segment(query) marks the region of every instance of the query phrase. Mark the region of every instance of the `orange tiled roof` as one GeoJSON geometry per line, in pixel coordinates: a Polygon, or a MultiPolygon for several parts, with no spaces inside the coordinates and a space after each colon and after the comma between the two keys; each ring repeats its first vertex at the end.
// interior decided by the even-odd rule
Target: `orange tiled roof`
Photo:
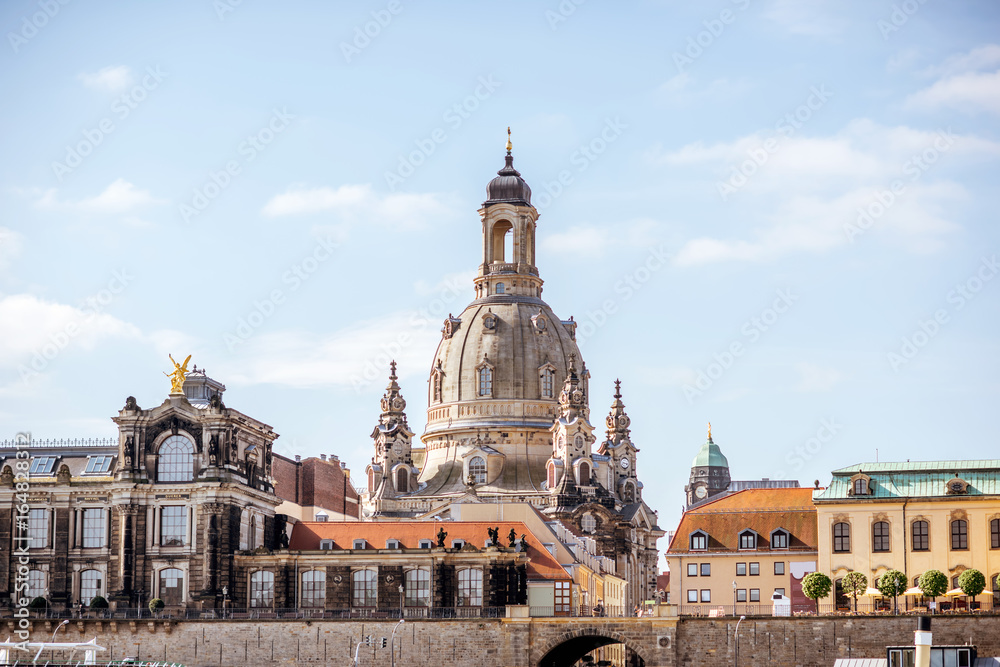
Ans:
{"type": "Polygon", "coordinates": [[[443,528],[447,534],[445,544],[449,548],[453,540],[462,540],[482,550],[488,537],[487,529],[499,527],[501,545],[506,545],[509,532],[513,528],[518,537],[526,535],[528,561],[527,568],[528,580],[570,580],[570,576],[533,534],[523,522],[481,522],[388,521],[384,522],[299,522],[294,525],[288,549],[306,551],[320,549],[320,540],[327,539],[333,540],[335,549],[352,549],[354,540],[365,539],[369,549],[384,549],[388,539],[398,540],[402,549],[418,549],[420,540],[431,540],[436,546],[438,530],[443,528]]]}
{"type": "Polygon", "coordinates": [[[770,533],[780,527],[790,532],[789,550],[815,550],[817,546],[817,515],[812,500],[812,488],[774,488],[770,489],[747,489],[701,505],[684,513],[674,537],[668,549],[668,553],[689,553],[689,536],[698,529],[708,534],[707,552],[738,551],[739,543],[739,533],[748,528],[758,533],[758,549],[769,549],[770,533]]]}

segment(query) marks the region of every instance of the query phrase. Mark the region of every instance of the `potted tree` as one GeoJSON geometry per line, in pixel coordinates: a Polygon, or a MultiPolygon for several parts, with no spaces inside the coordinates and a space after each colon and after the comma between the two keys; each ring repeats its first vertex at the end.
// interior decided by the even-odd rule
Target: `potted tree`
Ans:
{"type": "Polygon", "coordinates": [[[970,597],[969,610],[978,609],[979,603],[975,601],[975,598],[982,593],[986,585],[986,580],[984,575],[979,570],[973,569],[966,569],[959,577],[958,584],[964,594],[970,597]]]}
{"type": "Polygon", "coordinates": [[[828,576],[820,572],[813,572],[805,576],[802,581],[802,591],[808,598],[816,601],[816,611],[819,615],[819,599],[827,597],[830,593],[832,586],[832,581],[828,576]]]}
{"type": "Polygon", "coordinates": [[[151,613],[155,616],[165,607],[164,601],[160,598],[154,598],[149,601],[148,606],[151,613]]]}
{"type": "Polygon", "coordinates": [[[893,598],[893,612],[898,615],[897,597],[907,589],[907,581],[906,576],[903,572],[894,569],[886,571],[879,579],[877,583],[877,588],[884,596],[893,598]]]}
{"type": "Polygon", "coordinates": [[[28,609],[40,617],[44,614],[48,607],[48,601],[42,596],[38,596],[33,598],[28,605],[28,609]]]}
{"type": "Polygon", "coordinates": [[[867,589],[868,585],[868,577],[859,571],[852,571],[845,576],[842,582],[843,589],[846,594],[853,599],[854,614],[857,614],[857,598],[863,595],[867,589]]]}
{"type": "Polygon", "coordinates": [[[89,606],[91,610],[97,611],[100,616],[105,616],[109,606],[107,599],[102,596],[98,595],[91,599],[89,606]]]}
{"type": "Polygon", "coordinates": [[[928,570],[920,575],[918,582],[918,586],[921,590],[924,596],[931,597],[936,608],[936,598],[944,594],[948,588],[948,577],[938,570],[928,570]]]}

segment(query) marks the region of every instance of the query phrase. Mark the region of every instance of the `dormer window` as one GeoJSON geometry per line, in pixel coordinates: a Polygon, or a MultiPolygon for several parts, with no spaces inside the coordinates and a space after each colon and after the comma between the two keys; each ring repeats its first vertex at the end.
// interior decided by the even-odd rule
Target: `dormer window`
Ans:
{"type": "Polygon", "coordinates": [[[702,531],[698,531],[690,536],[690,550],[707,550],[707,534],[702,531]]]}
{"type": "Polygon", "coordinates": [[[854,495],[860,496],[863,495],[868,495],[868,480],[863,478],[859,478],[854,481],[854,495]]]}
{"type": "Polygon", "coordinates": [[[457,539],[452,541],[452,548],[455,549],[460,549],[464,547],[466,543],[465,540],[457,539]]]}
{"type": "Polygon", "coordinates": [[[333,550],[334,546],[334,541],[331,539],[321,539],[320,542],[320,550],[333,550]]]}
{"type": "Polygon", "coordinates": [[[740,533],[739,538],[739,550],[752,550],[757,548],[757,534],[749,529],[740,533]]]}
{"type": "Polygon", "coordinates": [[[355,539],[353,542],[353,549],[358,550],[362,550],[366,549],[366,540],[362,539],[355,539]]]}
{"type": "Polygon", "coordinates": [[[966,494],[968,489],[968,483],[956,475],[955,477],[948,481],[946,485],[946,495],[959,495],[966,494]]]}
{"type": "Polygon", "coordinates": [[[314,515],[314,520],[318,522],[327,522],[329,517],[328,517],[327,513],[323,512],[319,512],[314,515]]]}
{"type": "Polygon", "coordinates": [[[421,539],[418,543],[418,548],[423,549],[428,549],[433,548],[433,541],[429,539],[421,539]]]}
{"type": "Polygon", "coordinates": [[[386,542],[386,549],[400,549],[401,547],[399,540],[395,539],[388,539],[386,542]]]}
{"type": "Polygon", "coordinates": [[[40,456],[33,459],[30,469],[30,474],[35,475],[49,475],[52,473],[57,457],[53,456],[40,456]]]}
{"type": "Polygon", "coordinates": [[[771,549],[787,549],[789,545],[789,533],[784,530],[780,529],[775,531],[771,535],[771,549]]]}
{"type": "Polygon", "coordinates": [[[87,467],[84,474],[106,474],[109,470],[114,456],[89,456],[87,467]]]}

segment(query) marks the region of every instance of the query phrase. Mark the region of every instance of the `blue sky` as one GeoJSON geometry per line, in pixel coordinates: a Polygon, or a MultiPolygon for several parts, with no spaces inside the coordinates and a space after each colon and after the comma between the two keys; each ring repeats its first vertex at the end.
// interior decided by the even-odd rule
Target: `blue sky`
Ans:
{"type": "Polygon", "coordinates": [[[710,422],[736,478],[784,477],[826,483],[832,469],[876,459],[995,458],[1000,296],[996,194],[1000,104],[1000,11],[994,2],[826,2],[756,1],[599,3],[261,2],[84,3],[4,2],[0,76],[6,95],[0,151],[0,438],[30,430],[35,438],[113,436],[112,417],[131,394],[146,408],[160,403],[169,391],[167,354],[186,355],[227,386],[226,404],[275,426],[283,454],[337,453],[361,481],[390,357],[398,359],[411,427],[423,431],[427,376],[443,318],[473,299],[472,276],[481,257],[478,214],[486,183],[502,165],[506,127],[512,126],[516,166],[531,185],[540,211],[538,263],[550,306],[581,323],[583,353],[592,372],[592,421],[600,426],[620,377],[648,500],[668,529],[676,523],[690,464],[710,422]]]}

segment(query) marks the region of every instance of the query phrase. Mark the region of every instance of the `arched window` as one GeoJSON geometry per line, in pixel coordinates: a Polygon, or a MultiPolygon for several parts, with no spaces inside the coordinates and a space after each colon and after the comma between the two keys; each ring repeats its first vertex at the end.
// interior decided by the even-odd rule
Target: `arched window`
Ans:
{"type": "Polygon", "coordinates": [[[789,545],[789,533],[783,530],[775,530],[771,536],[771,549],[787,549],[789,545]]]}
{"type": "Polygon", "coordinates": [[[872,527],[872,543],[874,552],[886,552],[890,551],[890,535],[888,522],[880,521],[874,523],[872,527]]]}
{"type": "Polygon", "coordinates": [[[550,463],[548,467],[547,474],[547,488],[550,490],[555,488],[558,482],[557,475],[556,465],[554,463],[550,463]]]}
{"type": "Polygon", "coordinates": [[[929,551],[929,525],[927,521],[919,520],[913,522],[911,527],[912,543],[912,551],[929,551]]]}
{"type": "Polygon", "coordinates": [[[377,602],[377,574],[375,570],[365,569],[354,571],[351,576],[352,578],[352,607],[375,607],[377,602]]]}
{"type": "Polygon", "coordinates": [[[963,550],[968,549],[968,534],[967,521],[959,519],[951,522],[951,548],[954,550],[963,550]]]}
{"type": "Polygon", "coordinates": [[[589,486],[591,482],[591,469],[590,464],[585,461],[580,463],[579,468],[579,480],[578,482],[580,486],[589,486]]]}
{"type": "Polygon", "coordinates": [[[274,600],[274,573],[269,571],[260,570],[251,574],[250,579],[250,606],[256,608],[268,608],[273,606],[274,600]]]}
{"type": "Polygon", "coordinates": [[[850,610],[850,601],[844,590],[842,578],[837,578],[834,583],[834,592],[835,608],[838,610],[850,610]]]}
{"type": "Polygon", "coordinates": [[[585,513],[581,519],[581,528],[584,533],[594,533],[596,530],[596,519],[590,512],[585,513]]]}
{"type": "Polygon", "coordinates": [[[469,461],[469,475],[472,479],[473,483],[478,484],[484,484],[487,480],[487,473],[486,462],[482,457],[476,456],[469,461]]]}
{"type": "Polygon", "coordinates": [[[496,294],[504,294],[505,292],[505,284],[499,281],[496,285],[496,294]]]}
{"type": "Polygon", "coordinates": [[[846,553],[851,551],[850,540],[850,525],[845,522],[840,522],[833,525],[833,540],[835,553],[846,553]]]}
{"type": "Polygon", "coordinates": [[[432,388],[433,400],[436,404],[442,402],[442,374],[439,372],[434,372],[432,376],[432,388]]]}
{"type": "Polygon", "coordinates": [[[396,491],[400,493],[407,493],[408,491],[409,471],[404,467],[399,467],[396,472],[396,491]]]}
{"type": "Polygon", "coordinates": [[[28,574],[28,587],[26,597],[33,600],[35,597],[44,596],[46,592],[46,579],[45,572],[40,570],[30,570],[28,574]]]}
{"type": "Polygon", "coordinates": [[[157,482],[188,482],[193,480],[193,466],[194,445],[189,439],[183,436],[175,435],[167,438],[158,449],[157,482]]]}
{"type": "Polygon", "coordinates": [[[102,594],[102,583],[103,577],[101,572],[97,570],[83,570],[80,575],[80,597],[83,604],[89,606],[94,597],[102,594]]]}
{"type": "Polygon", "coordinates": [[[484,366],[479,369],[479,396],[492,396],[493,383],[492,370],[493,369],[488,366],[484,366]]]}
{"type": "Polygon", "coordinates": [[[627,503],[631,503],[635,502],[635,489],[632,484],[627,482],[623,488],[623,501],[627,503]]]}
{"type": "Polygon", "coordinates": [[[867,479],[863,478],[859,478],[854,481],[853,495],[868,495],[868,483],[867,479]]]}
{"type": "Polygon", "coordinates": [[[325,584],[325,571],[315,569],[307,571],[302,574],[301,593],[300,601],[302,607],[324,607],[326,595],[325,584]]]}
{"type": "Polygon", "coordinates": [[[425,607],[429,606],[429,587],[430,575],[428,571],[420,569],[411,569],[404,572],[404,602],[406,607],[425,607]]]}
{"type": "Polygon", "coordinates": [[[756,545],[757,535],[753,531],[747,530],[739,533],[739,549],[744,550],[751,550],[756,549],[756,545]]]}
{"type": "Polygon", "coordinates": [[[482,606],[483,581],[483,574],[481,569],[467,568],[458,570],[458,589],[457,606],[482,606]]]}
{"type": "Polygon", "coordinates": [[[554,398],[554,380],[555,374],[553,370],[549,368],[547,368],[542,371],[540,378],[541,388],[540,392],[542,398],[554,398]]]}
{"type": "Polygon", "coordinates": [[[180,605],[184,604],[183,586],[184,579],[184,575],[182,570],[174,568],[168,568],[160,571],[159,578],[159,596],[166,605],[180,605]]]}

